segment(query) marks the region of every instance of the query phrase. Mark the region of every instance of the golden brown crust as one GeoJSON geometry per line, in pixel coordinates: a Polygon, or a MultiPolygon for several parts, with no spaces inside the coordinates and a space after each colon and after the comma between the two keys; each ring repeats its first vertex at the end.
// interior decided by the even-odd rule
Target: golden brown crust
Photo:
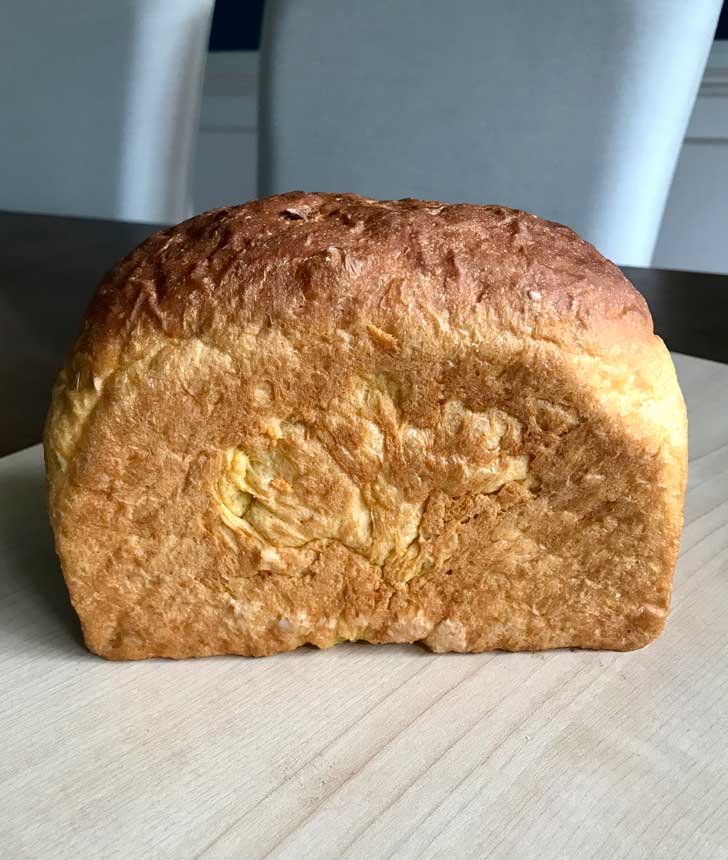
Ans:
{"type": "Polygon", "coordinates": [[[478,303],[505,317],[509,325],[564,342],[573,337],[581,347],[597,336],[651,336],[651,318],[645,302],[617,268],[568,228],[519,211],[497,206],[452,205],[416,200],[376,202],[352,195],[290,193],[238,206],[212,211],[152,236],[124,260],[101,285],[85,321],[82,338],[92,351],[115,337],[119,338],[142,318],[171,337],[184,337],[213,331],[211,315],[219,318],[221,308],[244,322],[268,313],[275,318],[322,313],[344,325],[355,312],[380,316],[398,312],[396,284],[403,277],[421,280],[422,300],[434,310],[468,316],[478,303]],[[335,277],[340,297],[332,308],[327,285],[335,277]]]}
{"type": "Polygon", "coordinates": [[[534,649],[563,646],[629,649],[658,636],[665,621],[680,533],[686,469],[686,414],[668,353],[653,333],[648,308],[620,271],[568,229],[510,209],[410,201],[378,202],[357,197],[293,193],[199,216],[150,238],[117,267],[100,286],[54,392],[45,438],[51,516],[64,572],[91,650],[115,659],[221,653],[268,654],[310,642],[324,647],[344,639],[423,641],[434,650],[534,649]]]}

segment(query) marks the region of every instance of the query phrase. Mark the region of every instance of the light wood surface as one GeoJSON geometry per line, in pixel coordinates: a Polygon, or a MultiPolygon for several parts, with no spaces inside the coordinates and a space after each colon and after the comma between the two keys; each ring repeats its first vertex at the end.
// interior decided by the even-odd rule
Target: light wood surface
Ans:
{"type": "Polygon", "coordinates": [[[0,858],[87,858],[206,858],[471,858],[614,858],[728,859],[728,365],[675,356],[690,415],[691,469],[685,528],[671,616],[664,636],[645,650],[626,654],[565,651],[536,654],[433,655],[416,646],[344,645],[325,652],[308,649],[267,659],[218,658],[181,662],[106,663],[84,651],[67,604],[44,512],[41,454],[38,446],[0,460],[0,858]]]}

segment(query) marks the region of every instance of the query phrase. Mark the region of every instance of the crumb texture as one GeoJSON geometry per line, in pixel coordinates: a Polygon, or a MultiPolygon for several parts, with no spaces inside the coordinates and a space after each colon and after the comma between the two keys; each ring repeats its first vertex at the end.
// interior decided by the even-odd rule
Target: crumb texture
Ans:
{"type": "Polygon", "coordinates": [[[296,192],[204,214],[150,238],[112,271],[101,283],[54,390],[44,438],[51,518],[64,574],[90,649],[113,660],[222,654],[267,655],[310,643],[325,648],[340,641],[421,642],[434,651],[531,650],[566,646],[625,650],[642,646],[660,634],[666,620],[681,528],[687,457],[685,410],[670,357],[653,329],[644,301],[615,267],[567,228],[510,209],[296,192]]]}

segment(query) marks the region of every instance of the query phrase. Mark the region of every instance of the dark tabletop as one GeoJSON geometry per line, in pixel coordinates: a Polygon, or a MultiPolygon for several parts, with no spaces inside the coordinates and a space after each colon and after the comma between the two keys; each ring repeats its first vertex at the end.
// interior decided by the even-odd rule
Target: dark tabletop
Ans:
{"type": "MultiPolygon", "coordinates": [[[[155,230],[158,226],[88,219],[0,212],[0,398],[4,406],[0,429],[0,456],[38,442],[52,385],[66,351],[77,332],[80,318],[100,277],[124,255],[155,230]]],[[[672,350],[728,363],[728,276],[650,269],[624,268],[625,274],[648,300],[657,332],[672,350]]]]}

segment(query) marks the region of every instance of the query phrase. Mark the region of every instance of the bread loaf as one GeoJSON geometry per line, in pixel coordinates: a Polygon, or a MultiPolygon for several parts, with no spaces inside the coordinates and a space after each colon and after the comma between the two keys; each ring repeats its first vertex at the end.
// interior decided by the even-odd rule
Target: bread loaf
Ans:
{"type": "Polygon", "coordinates": [[[615,266],[567,228],[512,209],[407,200],[380,202],[356,196],[292,193],[204,214],[149,238],[102,281],[54,390],[44,437],[50,514],[63,571],[90,650],[109,658],[182,657],[218,654],[268,655],[311,643],[322,648],[344,641],[421,642],[434,651],[531,650],[566,646],[623,650],[641,647],[661,633],[667,616],[680,535],[686,475],[686,414],[671,359],[654,331],[646,303],[615,266]]]}

